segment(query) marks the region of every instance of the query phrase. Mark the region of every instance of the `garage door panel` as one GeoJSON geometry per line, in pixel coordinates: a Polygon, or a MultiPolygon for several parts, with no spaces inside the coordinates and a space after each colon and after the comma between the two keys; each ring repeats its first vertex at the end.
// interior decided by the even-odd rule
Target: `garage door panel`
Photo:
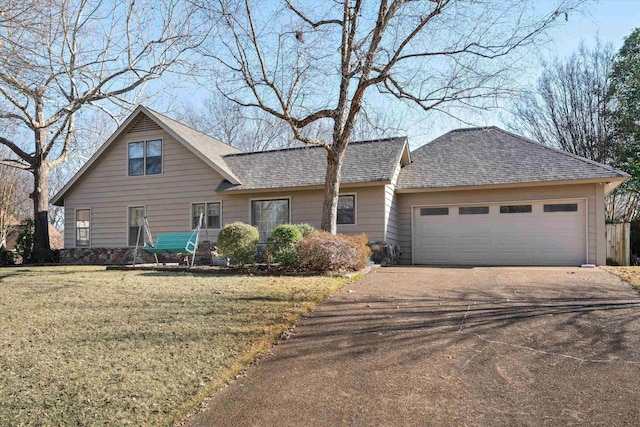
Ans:
{"type": "Polygon", "coordinates": [[[547,203],[563,203],[555,200],[529,203],[532,207],[531,212],[507,213],[500,213],[500,203],[488,203],[483,206],[489,206],[489,213],[458,215],[459,207],[455,205],[448,206],[449,215],[438,215],[420,216],[420,208],[414,208],[414,262],[418,264],[514,265],[578,265],[585,262],[586,236],[585,202],[581,200],[572,200],[566,202],[578,204],[578,211],[566,212],[544,212],[543,205],[547,203]]]}
{"type": "Polygon", "coordinates": [[[491,244],[491,235],[487,236],[462,236],[458,237],[458,245],[462,247],[471,246],[476,246],[489,247],[491,244]]]}
{"type": "Polygon", "coordinates": [[[501,247],[508,246],[506,247],[515,246],[523,246],[528,247],[532,245],[534,240],[532,236],[512,235],[500,235],[499,238],[499,244],[501,247]]]}
{"type": "Polygon", "coordinates": [[[529,263],[534,260],[534,256],[533,251],[516,252],[513,251],[509,252],[499,252],[499,260],[502,262],[507,262],[511,264],[524,263],[529,263]]]}

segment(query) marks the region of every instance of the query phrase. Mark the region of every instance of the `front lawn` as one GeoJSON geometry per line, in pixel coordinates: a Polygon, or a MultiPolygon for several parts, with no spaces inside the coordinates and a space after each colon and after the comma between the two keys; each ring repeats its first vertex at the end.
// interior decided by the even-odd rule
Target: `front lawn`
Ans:
{"type": "Polygon", "coordinates": [[[199,276],[183,273],[128,271],[105,271],[104,267],[1,268],[0,276],[0,425],[166,425],[176,421],[253,359],[257,353],[265,349],[303,314],[347,282],[345,278],[303,277],[199,276]]]}
{"type": "Polygon", "coordinates": [[[636,288],[640,290],[640,267],[636,266],[625,266],[621,267],[613,266],[604,266],[602,268],[620,277],[629,283],[636,288]]]}

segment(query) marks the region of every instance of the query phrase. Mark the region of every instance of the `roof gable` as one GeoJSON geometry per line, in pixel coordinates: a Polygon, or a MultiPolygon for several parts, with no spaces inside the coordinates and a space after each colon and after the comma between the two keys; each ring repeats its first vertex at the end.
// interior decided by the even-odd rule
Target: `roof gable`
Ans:
{"type": "Polygon", "coordinates": [[[59,192],[50,200],[53,205],[61,205],[66,194],[83,175],[96,163],[115,141],[123,135],[130,132],[161,129],[170,135],[213,169],[219,173],[227,180],[236,185],[241,183],[239,179],[226,164],[222,157],[227,154],[240,153],[242,152],[205,134],[180,123],[148,108],[140,105],[127,118],[109,138],[59,192]]]}
{"type": "Polygon", "coordinates": [[[629,175],[613,168],[539,143],[495,127],[454,130],[411,152],[413,163],[401,171],[398,183],[398,189],[448,188],[485,185],[497,185],[592,179],[604,181],[617,180],[621,182],[629,175]]]}
{"type": "MultiPolygon", "coordinates": [[[[242,185],[234,186],[223,183],[218,187],[217,191],[236,191],[316,186],[323,186],[326,172],[327,156],[326,150],[318,146],[306,146],[294,148],[228,155],[223,158],[242,181],[242,185]]],[[[341,184],[358,184],[376,182],[387,182],[391,180],[399,162],[406,164],[411,162],[406,137],[391,138],[350,143],[347,147],[341,173],[341,184]]]]}

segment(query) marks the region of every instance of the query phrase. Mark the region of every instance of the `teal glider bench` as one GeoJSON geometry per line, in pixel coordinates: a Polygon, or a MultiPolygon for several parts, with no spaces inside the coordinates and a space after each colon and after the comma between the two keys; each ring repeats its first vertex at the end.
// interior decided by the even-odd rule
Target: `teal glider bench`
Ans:
{"type": "Polygon", "coordinates": [[[193,258],[191,261],[191,265],[193,265],[198,242],[198,233],[194,232],[195,233],[182,233],[162,234],[158,235],[155,244],[151,247],[145,247],[142,249],[155,255],[158,253],[185,253],[192,254],[193,258]]]}
{"type": "MultiPolygon", "coordinates": [[[[200,230],[201,230],[204,217],[202,212],[199,218],[198,225],[193,232],[179,233],[170,233],[158,235],[154,244],[146,216],[141,216],[138,231],[135,250],[133,257],[133,266],[135,266],[139,247],[149,253],[154,254],[156,264],[158,264],[157,253],[169,253],[182,254],[186,253],[192,255],[191,261],[189,265],[193,267],[198,246],[200,230]]],[[[207,233],[207,240],[209,240],[208,231],[207,233]]]]}

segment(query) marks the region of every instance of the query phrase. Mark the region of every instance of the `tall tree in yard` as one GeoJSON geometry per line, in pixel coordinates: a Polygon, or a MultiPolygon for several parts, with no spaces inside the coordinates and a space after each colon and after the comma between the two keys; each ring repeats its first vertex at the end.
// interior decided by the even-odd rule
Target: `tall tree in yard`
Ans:
{"type": "Polygon", "coordinates": [[[140,92],[148,82],[181,65],[186,53],[199,44],[204,37],[194,20],[196,9],[188,2],[173,0],[26,0],[10,3],[0,17],[0,142],[12,151],[13,155],[0,159],[3,164],[29,171],[33,176],[34,185],[32,194],[35,222],[34,261],[47,262],[51,260],[48,230],[49,174],[67,160],[73,145],[77,114],[81,109],[92,106],[107,110],[110,103],[128,107],[132,96],[140,92]],[[13,126],[20,128],[17,132],[6,132],[13,126]]]}
{"type": "Polygon", "coordinates": [[[612,45],[602,45],[597,39],[594,48],[589,48],[583,43],[568,59],[543,63],[544,70],[539,78],[536,90],[525,94],[517,100],[513,108],[514,121],[511,125],[516,131],[531,136],[535,141],[602,163],[611,163],[616,151],[616,142],[613,136],[612,114],[614,105],[609,94],[611,82],[611,73],[615,55],[612,45]]]}
{"type": "Polygon", "coordinates": [[[406,0],[274,1],[268,2],[209,0],[209,11],[219,24],[221,42],[208,52],[219,63],[217,87],[224,96],[242,106],[260,108],[287,123],[295,138],[304,143],[322,147],[326,150],[327,162],[324,202],[321,225],[322,229],[335,233],[337,205],[341,169],[347,147],[365,103],[390,105],[384,97],[389,96],[427,111],[444,109],[448,106],[476,107],[509,92],[504,79],[524,48],[533,43],[555,22],[564,21],[581,1],[559,1],[555,8],[541,13],[536,1],[509,0],[484,2],[448,0],[418,1],[406,0]],[[330,122],[330,138],[311,137],[308,126],[319,122],[330,122]]]}
{"type": "Polygon", "coordinates": [[[640,218],[640,78],[640,28],[636,28],[625,40],[615,59],[611,77],[611,96],[615,105],[613,116],[614,137],[618,143],[618,150],[615,165],[630,174],[631,178],[620,187],[612,196],[611,204],[615,213],[613,220],[618,220],[626,222],[640,218]]]}

